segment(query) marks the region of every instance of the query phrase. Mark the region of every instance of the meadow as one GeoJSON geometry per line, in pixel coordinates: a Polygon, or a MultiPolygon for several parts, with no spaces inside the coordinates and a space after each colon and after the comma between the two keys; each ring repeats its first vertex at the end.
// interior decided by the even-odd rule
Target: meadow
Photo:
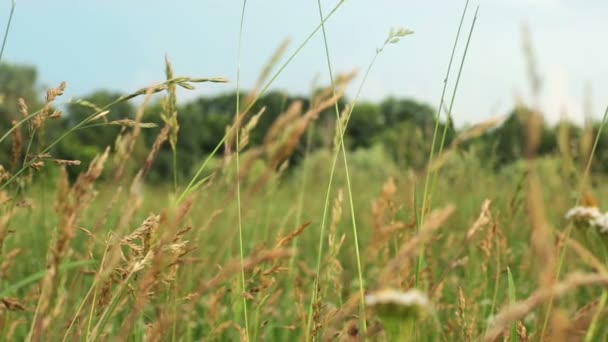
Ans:
{"type": "MultiPolygon", "coordinates": [[[[603,234],[604,218],[599,209],[608,192],[605,175],[596,167],[604,123],[585,126],[574,136],[565,122],[558,133],[555,152],[538,154],[542,141],[542,109],[532,104],[518,104],[518,115],[524,127],[521,154],[513,161],[495,168],[494,157],[480,158],[479,150],[493,143],[486,137],[505,122],[494,118],[461,130],[447,142],[447,125],[441,124],[443,113],[435,113],[432,138],[417,142],[429,147],[421,169],[399,163],[380,145],[353,150],[345,147],[345,132],[366,80],[353,85],[352,74],[334,74],[329,46],[325,45],[331,83],[310,94],[310,102],[291,101],[263,133],[256,130],[265,110],[254,106],[308,39],[281,63],[271,58],[256,87],[241,95],[237,78],[235,112],[212,153],[197,157],[190,178],[178,176],[175,168],[163,183],[148,181],[162,147],[170,150],[177,164],[180,124],[176,87],[190,89],[201,82],[227,82],[222,78],[198,78],[175,75],[170,61],[166,59],[166,82],[122,96],[111,103],[88,104],[89,115],[48,140],[41,138],[46,127],[61,114],[55,107],[67,84],[48,90],[42,108],[31,108],[19,101],[20,116],[0,138],[11,147],[10,164],[0,167],[0,341],[237,341],[367,341],[607,341],[606,321],[608,240],[603,234]],[[53,148],[82,128],[100,130],[118,126],[112,144],[90,161],[63,159],[53,148]],[[152,96],[162,96],[156,117],[161,122],[151,145],[142,140],[142,131],[153,126],[144,121],[152,96]],[[108,120],[115,106],[136,98],[141,100],[126,120],[108,120]],[[346,87],[358,88],[357,96],[346,104],[341,103],[346,87]],[[311,148],[311,138],[321,131],[323,146],[311,148]],[[333,115],[330,126],[321,123],[320,115],[333,115]],[[263,138],[255,145],[251,139],[254,134],[263,138]]],[[[452,54],[438,108],[446,108],[444,120],[449,122],[467,51],[459,62],[452,54]],[[449,76],[456,80],[455,89],[446,91],[449,76]]],[[[365,77],[384,50],[406,42],[410,29],[393,29],[376,53],[364,73],[365,77]]],[[[454,44],[469,44],[476,19],[468,30],[461,20],[454,44]]],[[[312,34],[326,34],[323,22],[327,12],[312,34]]]]}

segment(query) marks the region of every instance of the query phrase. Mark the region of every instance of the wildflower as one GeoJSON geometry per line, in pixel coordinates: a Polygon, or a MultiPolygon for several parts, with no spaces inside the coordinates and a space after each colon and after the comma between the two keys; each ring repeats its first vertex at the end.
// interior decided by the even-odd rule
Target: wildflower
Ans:
{"type": "Polygon", "coordinates": [[[419,290],[413,289],[405,292],[391,289],[386,289],[367,295],[365,298],[366,305],[374,310],[382,324],[389,340],[395,340],[406,341],[414,339],[415,326],[417,322],[433,311],[430,301],[426,295],[419,290]]]}
{"type": "Polygon", "coordinates": [[[603,213],[596,207],[592,207],[578,206],[573,208],[572,208],[566,213],[565,218],[573,221],[580,224],[586,224],[592,227],[597,228],[600,233],[608,233],[608,213],[603,213]]]}
{"type": "Polygon", "coordinates": [[[401,291],[388,289],[369,294],[365,298],[366,304],[369,306],[374,308],[379,311],[389,310],[404,311],[420,311],[420,313],[431,311],[431,305],[427,296],[420,291],[415,289],[404,292],[401,291]]]}

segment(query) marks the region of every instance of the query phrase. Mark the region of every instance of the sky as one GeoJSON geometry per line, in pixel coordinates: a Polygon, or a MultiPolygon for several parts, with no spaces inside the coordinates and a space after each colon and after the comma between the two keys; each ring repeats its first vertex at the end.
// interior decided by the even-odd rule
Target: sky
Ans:
{"type": "MultiPolygon", "coordinates": [[[[180,93],[183,100],[235,90],[239,29],[242,1],[230,0],[183,0],[179,1],[125,0],[17,0],[14,17],[3,58],[4,62],[35,65],[40,84],[47,88],[65,81],[69,84],[64,98],[78,98],[99,88],[127,92],[164,81],[164,55],[169,56],[176,74],[195,77],[224,76],[231,81],[227,84],[204,84],[193,91],[180,93]]],[[[608,103],[608,48],[606,44],[608,0],[480,0],[470,2],[447,91],[451,96],[475,9],[480,7],[454,101],[453,116],[458,126],[472,124],[508,113],[518,100],[531,101],[526,61],[522,52],[522,27],[527,26],[543,84],[538,103],[549,123],[555,123],[564,114],[577,123],[583,122],[585,103],[592,116],[599,119],[608,103]]],[[[444,78],[465,0],[346,0],[326,23],[329,54],[334,72],[359,71],[359,76],[350,86],[347,94],[352,99],[362,79],[362,75],[392,27],[406,27],[416,32],[395,45],[390,45],[379,55],[361,92],[361,100],[379,101],[389,96],[410,97],[438,106],[444,78]]],[[[240,70],[241,86],[246,89],[253,86],[261,69],[283,39],[290,39],[288,57],[320,23],[317,1],[289,0],[248,0],[246,4],[241,51],[240,70]]],[[[329,78],[323,37],[320,30],[302,49],[270,87],[306,96],[314,82],[327,85],[329,78]]],[[[11,0],[0,0],[0,28],[6,26],[11,0]]],[[[320,0],[325,15],[337,4],[339,0],[320,0]]]]}

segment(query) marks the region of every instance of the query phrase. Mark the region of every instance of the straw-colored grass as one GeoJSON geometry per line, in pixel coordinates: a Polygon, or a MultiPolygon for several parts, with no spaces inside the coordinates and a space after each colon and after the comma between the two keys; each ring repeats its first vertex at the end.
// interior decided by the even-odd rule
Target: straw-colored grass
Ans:
{"type": "MultiPolygon", "coordinates": [[[[178,179],[176,171],[166,185],[148,183],[147,177],[161,148],[171,146],[176,170],[179,118],[175,87],[190,89],[198,82],[227,82],[223,77],[199,78],[175,76],[172,65],[166,59],[166,82],[130,93],[109,104],[87,104],[94,112],[51,142],[38,147],[32,143],[49,122],[62,114],[54,109],[68,83],[50,89],[40,110],[19,101],[21,119],[0,135],[0,141],[12,141],[12,168],[0,168],[0,341],[69,341],[142,340],[149,341],[250,340],[338,340],[343,341],[388,340],[442,341],[467,340],[600,341],[608,339],[607,305],[606,238],[598,232],[563,219],[570,206],[602,204],[591,197],[605,198],[608,187],[601,185],[606,176],[590,172],[608,109],[599,130],[580,140],[585,160],[579,167],[570,158],[568,129],[560,129],[560,154],[538,157],[542,109],[533,104],[520,112],[526,119],[526,146],[524,158],[498,170],[469,152],[466,145],[503,122],[494,118],[464,131],[447,147],[438,112],[425,170],[403,169],[377,149],[348,151],[343,138],[368,76],[389,44],[407,44],[408,29],[391,30],[380,48],[376,49],[353,98],[344,108],[339,105],[356,74],[335,74],[325,23],[345,3],[341,1],[325,15],[319,2],[319,23],[286,60],[278,64],[288,45],[283,43],[271,57],[256,85],[243,100],[238,96],[234,118],[212,153],[203,157],[192,179],[178,179]],[[252,113],[255,104],[316,33],[322,34],[330,83],[312,92],[310,103],[290,102],[265,133],[261,144],[255,146],[249,139],[265,109],[252,113]],[[104,150],[72,181],[66,170],[81,162],[55,156],[53,147],[77,129],[121,125],[115,145],[104,150]],[[163,93],[162,126],[143,159],[132,153],[141,140],[144,112],[152,94],[163,93]],[[103,121],[113,105],[140,96],[145,98],[131,120],[103,121]],[[310,150],[311,130],[320,122],[334,124],[324,146],[310,150]],[[365,295],[389,293],[393,301],[367,308],[365,295]],[[298,147],[307,146],[301,164],[289,166],[298,147]],[[574,174],[579,184],[568,181],[574,174]]],[[[450,121],[454,103],[474,25],[473,19],[447,112],[450,121]]],[[[443,108],[453,60],[452,52],[438,109],[443,108]]],[[[536,75],[531,45],[525,46],[531,75],[536,75]]],[[[246,29],[246,5],[243,0],[240,32],[246,29]]],[[[467,1],[454,45],[455,51],[468,3],[467,1]]],[[[538,77],[531,77],[534,92],[538,77]]],[[[240,71],[235,86],[240,91],[240,71]]]]}

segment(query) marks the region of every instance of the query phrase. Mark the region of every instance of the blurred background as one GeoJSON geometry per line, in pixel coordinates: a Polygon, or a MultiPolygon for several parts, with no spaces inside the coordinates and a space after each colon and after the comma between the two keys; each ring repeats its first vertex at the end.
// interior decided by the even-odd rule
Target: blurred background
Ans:
{"type": "MultiPolygon", "coordinates": [[[[170,58],[176,74],[195,77],[222,76],[231,80],[225,84],[203,84],[193,91],[180,90],[178,98],[183,127],[191,120],[200,139],[182,147],[189,153],[199,156],[208,152],[219,140],[233,110],[241,3],[237,1],[182,1],[178,2],[122,1],[113,0],[92,2],[58,0],[54,1],[18,1],[2,62],[0,91],[3,95],[1,127],[5,129],[17,112],[16,97],[24,97],[30,108],[37,108],[46,90],[66,80],[67,86],[63,100],[84,98],[100,106],[121,95],[163,81],[165,55],[170,58]]],[[[470,3],[447,92],[451,94],[476,5],[480,8],[454,104],[451,126],[454,131],[497,116],[507,117],[518,103],[535,103],[541,110],[549,130],[563,118],[582,126],[586,116],[598,120],[603,113],[604,97],[608,92],[608,48],[602,43],[608,24],[604,16],[608,9],[606,1],[525,0],[482,0],[470,3]],[[541,87],[536,99],[532,100],[527,63],[522,47],[525,40],[529,40],[541,87]]],[[[376,62],[362,90],[360,107],[350,130],[350,148],[368,147],[378,142],[403,143],[390,128],[407,120],[418,129],[423,122],[430,122],[438,104],[445,73],[465,1],[376,1],[347,0],[326,24],[332,63],[335,73],[359,70],[357,78],[348,88],[346,101],[352,100],[365,70],[391,27],[406,27],[416,32],[397,45],[386,50],[376,62]]],[[[319,24],[317,2],[250,0],[243,30],[241,66],[241,84],[244,91],[252,89],[260,72],[278,46],[287,38],[291,42],[279,63],[283,62],[319,24]]],[[[271,109],[265,115],[269,124],[293,98],[308,98],[313,88],[326,85],[329,81],[321,32],[317,33],[271,85],[271,92],[259,102],[271,109]]],[[[112,133],[97,137],[79,138],[65,144],[80,142],[81,150],[73,151],[65,145],[62,153],[76,159],[87,159],[98,153],[101,147],[112,143],[112,133]]],[[[64,111],[65,125],[69,126],[89,113],[80,106],[66,105],[59,101],[55,104],[64,111]]],[[[115,120],[133,114],[137,100],[112,111],[115,120]]],[[[0,23],[5,27],[12,2],[3,0],[0,4],[0,23]]],[[[322,0],[326,15],[338,2],[322,0]]],[[[428,138],[425,129],[417,137],[428,138]]]]}

